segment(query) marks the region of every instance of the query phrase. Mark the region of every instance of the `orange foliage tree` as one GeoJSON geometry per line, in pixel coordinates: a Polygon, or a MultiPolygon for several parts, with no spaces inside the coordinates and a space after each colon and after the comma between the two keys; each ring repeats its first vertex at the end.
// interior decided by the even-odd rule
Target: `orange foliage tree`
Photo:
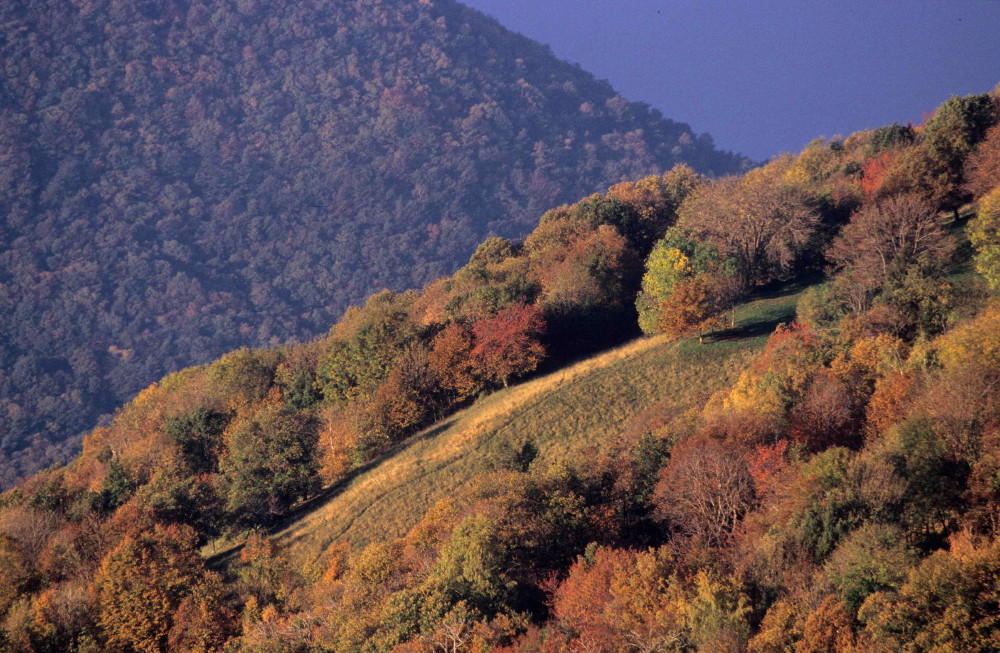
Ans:
{"type": "Polygon", "coordinates": [[[707,274],[679,281],[675,284],[672,292],[661,302],[659,308],[658,327],[661,332],[677,337],[698,333],[700,342],[703,337],[703,332],[723,324],[722,314],[728,307],[728,303],[720,300],[726,294],[718,290],[727,278],[720,275],[707,274]]]}
{"type": "Polygon", "coordinates": [[[480,387],[471,358],[474,343],[472,330],[460,323],[453,322],[449,324],[433,339],[428,357],[428,365],[442,391],[446,394],[446,400],[450,402],[461,402],[473,396],[479,391],[480,387]]]}
{"type": "Polygon", "coordinates": [[[862,169],[860,185],[866,198],[870,200],[879,197],[893,165],[900,155],[898,150],[888,150],[875,156],[866,161],[862,169]]]}
{"type": "Polygon", "coordinates": [[[1000,185],[1000,125],[996,125],[987,132],[983,141],[965,162],[964,173],[966,180],[966,190],[978,199],[1000,185]]]}
{"type": "MultiPolygon", "coordinates": [[[[111,649],[158,653],[166,647],[168,637],[178,617],[178,611],[185,599],[193,597],[194,605],[189,600],[185,615],[193,619],[198,611],[195,606],[204,602],[217,606],[221,603],[217,594],[211,594],[219,591],[217,576],[206,570],[196,548],[197,535],[190,527],[173,525],[127,537],[103,559],[95,579],[100,614],[98,622],[107,645],[111,649]]],[[[225,630],[216,631],[207,640],[220,644],[226,635],[225,630]]]]}

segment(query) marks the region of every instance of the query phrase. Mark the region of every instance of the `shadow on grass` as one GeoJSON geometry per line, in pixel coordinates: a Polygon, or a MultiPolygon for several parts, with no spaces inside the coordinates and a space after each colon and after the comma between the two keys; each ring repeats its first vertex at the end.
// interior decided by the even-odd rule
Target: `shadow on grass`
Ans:
{"type": "MultiPolygon", "coordinates": [[[[373,459],[351,470],[347,475],[309,499],[299,504],[279,521],[266,529],[266,533],[272,537],[309,514],[321,508],[344,491],[356,478],[371,470],[415,444],[432,438],[442,433],[453,425],[456,418],[452,417],[405,439],[373,459]]],[[[239,544],[206,558],[207,567],[217,570],[228,564],[242,550],[243,544],[239,544]]]]}
{"type": "Polygon", "coordinates": [[[704,336],[704,342],[709,343],[751,339],[771,334],[779,324],[790,322],[795,316],[794,307],[787,315],[781,318],[756,321],[730,328],[709,333],[704,336]]]}
{"type": "Polygon", "coordinates": [[[791,281],[781,283],[775,282],[762,287],[749,297],[742,307],[745,315],[738,317],[736,326],[706,334],[704,338],[706,342],[717,342],[748,339],[770,335],[779,324],[792,322],[796,316],[797,301],[791,299],[810,287],[823,282],[825,278],[821,271],[816,270],[802,275],[791,281]],[[789,299],[781,303],[782,299],[789,299]],[[760,305],[754,307],[755,302],[760,305]]]}

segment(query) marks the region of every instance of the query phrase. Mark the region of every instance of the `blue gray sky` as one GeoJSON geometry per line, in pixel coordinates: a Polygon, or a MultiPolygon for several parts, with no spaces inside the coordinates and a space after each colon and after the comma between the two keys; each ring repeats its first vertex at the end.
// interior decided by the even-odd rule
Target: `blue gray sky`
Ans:
{"type": "Polygon", "coordinates": [[[558,57],[580,65],[599,78],[607,79],[625,98],[649,103],[670,118],[689,123],[696,132],[710,132],[718,146],[762,160],[784,151],[798,151],[814,137],[848,133],[897,121],[920,123],[926,113],[952,95],[986,92],[1000,82],[1000,0],[814,0],[781,2],[762,0],[463,0],[511,29],[550,46],[558,57]]]}

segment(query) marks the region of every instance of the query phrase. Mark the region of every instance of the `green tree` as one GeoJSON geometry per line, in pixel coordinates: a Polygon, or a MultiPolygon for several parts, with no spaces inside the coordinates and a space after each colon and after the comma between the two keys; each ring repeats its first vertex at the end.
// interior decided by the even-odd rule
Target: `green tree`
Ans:
{"type": "Polygon", "coordinates": [[[273,383],[275,372],[281,356],[275,351],[242,348],[223,356],[211,366],[212,377],[226,395],[241,397],[251,401],[264,397],[273,383]]]}
{"type": "Polygon", "coordinates": [[[475,515],[467,518],[457,527],[452,538],[445,546],[432,573],[432,579],[453,605],[463,601],[485,614],[494,614],[502,607],[510,596],[515,584],[506,577],[509,554],[499,532],[497,524],[486,515],[475,515]]]}
{"type": "Polygon", "coordinates": [[[606,197],[599,194],[595,194],[571,206],[569,215],[570,219],[586,223],[594,229],[602,225],[611,225],[624,237],[632,248],[641,248],[645,240],[645,236],[641,216],[629,205],[613,197],[606,197]]]}
{"type": "Polygon", "coordinates": [[[888,439],[885,454],[887,461],[894,468],[897,475],[906,481],[903,503],[903,519],[913,532],[925,535],[942,534],[948,529],[953,512],[962,505],[962,494],[966,487],[969,468],[966,462],[952,457],[947,450],[945,441],[936,431],[934,423],[928,419],[910,419],[897,427],[888,439]]]}
{"type": "Polygon", "coordinates": [[[118,457],[110,460],[106,474],[102,483],[102,487],[97,498],[100,511],[106,514],[110,513],[125,503],[134,493],[136,486],[118,457]]]}
{"type": "Polygon", "coordinates": [[[916,136],[914,129],[909,125],[900,125],[894,122],[891,125],[880,127],[872,131],[866,153],[869,157],[882,152],[911,144],[915,140],[916,136]]]}
{"type": "Polygon", "coordinates": [[[929,158],[928,163],[915,169],[921,185],[934,190],[934,199],[942,208],[956,210],[966,197],[962,184],[962,172],[965,160],[974,147],[983,139],[987,131],[997,121],[997,109],[992,98],[987,94],[951,98],[938,107],[931,119],[927,121],[922,134],[921,149],[929,158]]]}
{"type": "Polygon", "coordinates": [[[346,334],[334,338],[320,360],[317,372],[318,382],[326,399],[344,401],[370,394],[390,373],[398,357],[418,338],[418,329],[407,312],[412,297],[387,291],[370,296],[363,309],[355,309],[347,314],[338,329],[346,334]]]}
{"type": "Polygon", "coordinates": [[[284,389],[284,399],[289,406],[297,410],[303,410],[313,406],[323,399],[323,395],[316,386],[314,375],[308,369],[298,368],[293,374],[284,389]]]}
{"type": "Polygon", "coordinates": [[[310,416],[295,412],[280,404],[266,404],[247,416],[237,419],[230,428],[227,439],[227,445],[220,463],[221,483],[227,506],[236,524],[248,526],[271,523],[286,512],[297,500],[305,498],[315,492],[319,485],[319,466],[316,454],[318,437],[316,420],[310,416]]]}
{"type": "Polygon", "coordinates": [[[905,543],[905,534],[897,527],[873,524],[866,524],[852,533],[838,546],[825,566],[827,576],[845,604],[856,611],[867,597],[877,591],[898,589],[905,579],[910,567],[916,562],[916,556],[905,543]]]}
{"type": "MultiPolygon", "coordinates": [[[[664,237],[655,244],[646,262],[641,284],[641,290],[636,299],[636,306],[639,317],[639,325],[643,332],[650,335],[663,331],[664,303],[668,301],[680,284],[691,281],[698,277],[705,277],[706,282],[710,272],[721,279],[730,278],[735,283],[735,268],[729,261],[723,261],[714,247],[688,238],[680,229],[669,229],[664,237]]],[[[728,296],[721,299],[735,300],[736,293],[721,293],[728,296]]],[[[719,300],[719,288],[714,288],[713,300],[719,300]]],[[[726,301],[713,301],[713,305],[724,306],[726,301]]]]}
{"type": "Polygon", "coordinates": [[[228,415],[199,405],[193,412],[168,418],[165,424],[165,432],[168,438],[177,444],[185,461],[193,473],[213,472],[217,466],[218,455],[222,445],[222,433],[228,421],[228,415]]]}

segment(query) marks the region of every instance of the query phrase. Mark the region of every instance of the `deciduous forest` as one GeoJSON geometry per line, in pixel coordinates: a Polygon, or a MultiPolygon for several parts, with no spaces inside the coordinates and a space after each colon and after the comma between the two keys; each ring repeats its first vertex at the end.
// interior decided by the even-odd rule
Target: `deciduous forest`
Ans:
{"type": "Polygon", "coordinates": [[[710,138],[616,95],[609,85],[554,57],[546,48],[451,0],[294,2],[168,0],[150,2],[14,0],[0,4],[0,360],[0,484],[66,459],[79,450],[80,434],[163,374],[212,359],[239,346],[272,346],[319,336],[352,304],[379,290],[417,288],[460,267],[486,236],[522,238],[545,209],[686,162],[702,174],[740,171],[744,159],[715,149],[710,138]]]}
{"type": "Polygon", "coordinates": [[[487,237],[463,267],[412,292],[382,291],[350,309],[326,335],[302,344],[235,350],[214,361],[163,377],[86,436],[80,457],[25,481],[0,496],[0,634],[13,651],[797,651],[996,651],[1000,636],[1000,90],[945,101],[922,125],[896,125],[815,142],[744,174],[712,179],[683,164],[546,211],[526,238],[487,237]]]}

